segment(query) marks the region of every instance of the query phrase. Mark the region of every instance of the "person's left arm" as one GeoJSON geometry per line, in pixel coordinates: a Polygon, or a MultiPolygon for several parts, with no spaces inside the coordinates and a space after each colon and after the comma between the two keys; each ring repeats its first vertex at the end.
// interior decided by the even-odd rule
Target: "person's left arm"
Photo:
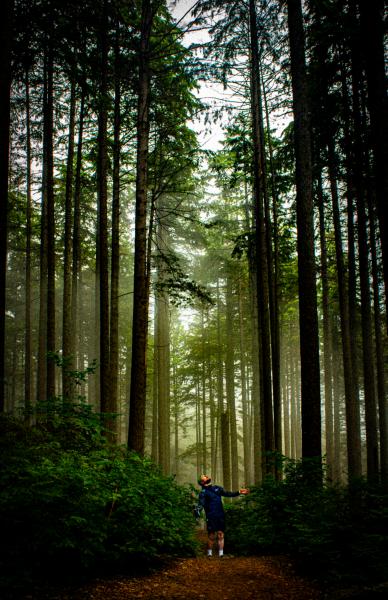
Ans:
{"type": "Polygon", "coordinates": [[[220,488],[220,494],[225,497],[236,497],[240,495],[245,495],[249,494],[249,490],[245,488],[242,488],[237,491],[233,492],[234,491],[227,491],[222,488],[220,488]]]}

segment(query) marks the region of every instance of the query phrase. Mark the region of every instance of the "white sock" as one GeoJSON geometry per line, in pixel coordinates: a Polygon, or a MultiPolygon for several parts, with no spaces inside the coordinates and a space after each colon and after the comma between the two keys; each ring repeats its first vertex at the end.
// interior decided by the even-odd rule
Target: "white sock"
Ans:
{"type": "Polygon", "coordinates": [[[212,549],[208,549],[207,551],[207,555],[210,556],[212,556],[212,549]]]}
{"type": "Polygon", "coordinates": [[[219,552],[219,556],[223,556],[223,549],[220,549],[219,552]]]}

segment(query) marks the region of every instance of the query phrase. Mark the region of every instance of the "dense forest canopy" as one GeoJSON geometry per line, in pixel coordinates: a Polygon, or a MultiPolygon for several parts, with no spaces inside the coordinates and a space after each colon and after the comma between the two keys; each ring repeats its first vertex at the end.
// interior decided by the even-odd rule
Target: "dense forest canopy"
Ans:
{"type": "Polygon", "coordinates": [[[324,457],[326,477],[336,483],[366,475],[369,481],[388,483],[387,396],[387,231],[385,206],[388,192],[387,110],[383,0],[307,0],[182,1],[150,0],[5,0],[1,25],[2,68],[0,78],[1,156],[0,409],[32,424],[46,417],[51,406],[65,401],[84,402],[103,419],[105,439],[149,457],[180,482],[194,482],[200,472],[208,472],[228,489],[259,482],[274,469],[273,453],[292,458],[324,457]],[[205,142],[215,130],[223,132],[215,144],[205,142]]]}

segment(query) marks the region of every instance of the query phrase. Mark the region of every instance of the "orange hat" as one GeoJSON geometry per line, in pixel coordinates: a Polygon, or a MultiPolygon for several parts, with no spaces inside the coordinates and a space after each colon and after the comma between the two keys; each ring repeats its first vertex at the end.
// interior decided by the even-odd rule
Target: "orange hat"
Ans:
{"type": "Polygon", "coordinates": [[[204,486],[210,485],[211,482],[211,478],[208,476],[204,474],[202,474],[199,479],[198,481],[199,485],[204,486]]]}

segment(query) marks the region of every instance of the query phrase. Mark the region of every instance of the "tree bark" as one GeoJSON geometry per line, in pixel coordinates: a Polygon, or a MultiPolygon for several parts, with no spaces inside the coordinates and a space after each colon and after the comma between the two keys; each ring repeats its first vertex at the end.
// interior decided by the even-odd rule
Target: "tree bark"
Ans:
{"type": "Polygon", "coordinates": [[[226,319],[225,323],[226,329],[225,333],[226,337],[225,375],[226,385],[226,392],[227,408],[229,417],[230,433],[231,467],[231,473],[232,479],[231,483],[233,490],[238,489],[239,484],[238,459],[237,428],[235,397],[235,387],[234,380],[235,376],[234,367],[234,329],[233,325],[234,319],[234,307],[231,275],[228,274],[227,279],[226,304],[226,319]]]}
{"type": "Polygon", "coordinates": [[[53,108],[53,68],[54,70],[52,42],[51,38],[48,43],[46,68],[47,78],[47,87],[46,104],[44,108],[44,139],[46,162],[46,174],[45,172],[46,186],[47,216],[47,342],[46,346],[47,376],[47,388],[46,386],[47,399],[55,397],[55,362],[50,356],[50,352],[55,352],[56,346],[56,326],[55,303],[55,270],[56,266],[55,253],[55,217],[54,194],[54,163],[53,140],[53,108]]]}
{"type": "Polygon", "coordinates": [[[72,247],[73,193],[73,174],[74,152],[75,116],[76,108],[76,89],[75,82],[73,77],[71,84],[68,146],[65,197],[65,220],[64,243],[64,262],[62,324],[62,351],[64,362],[62,369],[62,393],[64,398],[70,398],[72,394],[72,382],[68,372],[74,368],[73,344],[72,342],[74,335],[74,321],[72,321],[72,305],[71,307],[72,293],[71,287],[72,281],[72,247]]]}
{"type": "Polygon", "coordinates": [[[318,195],[319,221],[321,256],[322,307],[323,332],[324,372],[325,406],[325,438],[326,454],[327,476],[329,480],[332,480],[334,459],[333,452],[334,432],[333,413],[332,378],[331,339],[329,304],[328,258],[327,255],[326,232],[325,224],[324,201],[322,186],[321,173],[318,174],[318,195]]]}
{"type": "MultiPolygon", "coordinates": [[[[168,293],[164,290],[163,286],[157,293],[156,309],[157,313],[157,345],[156,343],[157,357],[158,403],[158,439],[159,443],[158,454],[158,460],[161,467],[162,471],[166,475],[170,473],[170,358],[170,326],[169,303],[168,293]]],[[[159,249],[162,255],[166,252],[167,244],[165,225],[159,221],[158,230],[159,249]]],[[[158,275],[159,284],[163,284],[165,280],[165,270],[163,264],[159,264],[158,275]]]]}
{"type": "MultiPolygon", "coordinates": [[[[262,428],[265,452],[271,452],[274,448],[274,437],[271,366],[271,350],[269,304],[268,259],[268,253],[266,227],[264,215],[264,203],[266,191],[265,186],[265,173],[264,169],[265,159],[263,154],[262,121],[258,40],[255,0],[250,0],[249,4],[250,16],[250,41],[252,68],[251,75],[251,104],[253,135],[253,152],[254,156],[253,167],[255,216],[256,236],[257,279],[257,293],[259,316],[260,323],[259,328],[260,332],[261,390],[263,421],[262,428]]],[[[266,454],[264,454],[265,470],[269,469],[266,459],[266,454]]]]}
{"type": "Polygon", "coordinates": [[[8,221],[8,182],[9,160],[10,122],[10,99],[11,77],[11,38],[14,4],[14,0],[5,0],[2,11],[2,17],[0,25],[0,38],[1,58],[0,81],[0,203],[0,328],[0,412],[4,412],[5,404],[5,317],[6,295],[7,249],[8,221]]]}
{"type": "Polygon", "coordinates": [[[31,187],[32,183],[31,156],[31,125],[30,102],[29,69],[26,69],[25,81],[26,103],[26,251],[25,274],[25,354],[24,377],[26,420],[30,419],[32,400],[32,383],[31,379],[32,369],[32,340],[31,317],[31,248],[32,226],[31,222],[32,216],[32,202],[31,187]]]}
{"type": "Polygon", "coordinates": [[[128,447],[143,455],[144,451],[144,437],[146,394],[146,367],[148,316],[147,255],[147,188],[148,166],[149,130],[149,98],[150,90],[149,47],[153,16],[150,0],[143,0],[142,5],[140,52],[137,119],[137,144],[136,189],[135,236],[134,279],[132,334],[132,356],[131,377],[130,410],[128,440],[128,447]]]}
{"type": "Polygon", "coordinates": [[[386,400],[386,390],[384,360],[384,349],[380,301],[380,283],[377,257],[376,236],[376,225],[371,196],[368,194],[369,206],[369,224],[372,261],[373,297],[374,327],[376,351],[377,386],[380,442],[380,466],[381,480],[384,487],[388,488],[388,404],[386,400]]]}
{"type": "MultiPolygon", "coordinates": [[[[81,337],[80,325],[81,321],[79,307],[79,282],[81,258],[81,237],[80,233],[81,219],[81,178],[84,122],[85,102],[85,90],[82,86],[79,115],[76,167],[74,189],[73,233],[72,254],[72,279],[71,290],[72,294],[71,301],[71,317],[73,333],[73,337],[71,341],[71,354],[76,355],[77,346],[81,337]]],[[[89,381],[88,387],[91,385],[89,381]]]]}
{"type": "Polygon", "coordinates": [[[335,233],[336,260],[340,313],[344,376],[347,436],[348,475],[350,479],[361,476],[361,451],[360,428],[360,419],[358,401],[358,396],[354,380],[353,359],[351,348],[351,338],[349,312],[349,305],[346,290],[345,267],[342,246],[342,238],[338,194],[336,182],[336,170],[333,143],[330,139],[328,148],[329,166],[329,175],[331,186],[331,191],[334,227],[335,233]]]}
{"type": "MultiPolygon", "coordinates": [[[[108,412],[116,415],[119,411],[119,396],[118,392],[119,374],[119,289],[120,267],[120,173],[121,151],[121,88],[119,67],[120,63],[119,28],[117,25],[115,48],[115,85],[114,118],[113,163],[112,221],[111,252],[111,278],[110,301],[110,340],[109,344],[110,354],[110,383],[108,412]]],[[[113,418],[110,422],[110,429],[112,433],[112,439],[118,439],[118,422],[113,418]]]]}
{"type": "MultiPolygon", "coordinates": [[[[110,375],[109,370],[110,366],[109,303],[109,284],[108,253],[107,182],[108,158],[107,141],[108,103],[108,39],[106,19],[107,7],[104,1],[98,34],[98,44],[100,75],[98,118],[97,153],[97,194],[98,228],[97,246],[98,260],[98,272],[97,272],[99,288],[98,300],[99,304],[99,355],[100,389],[100,409],[102,414],[109,413],[111,409],[110,394],[110,375]]],[[[112,438],[113,432],[111,432],[112,423],[109,417],[106,422],[108,438],[112,438]]]]}
{"type": "Polygon", "coordinates": [[[310,108],[309,103],[305,59],[304,36],[301,0],[288,0],[288,23],[290,47],[293,100],[296,167],[298,251],[299,319],[300,333],[301,375],[302,429],[302,447],[303,457],[316,457],[321,455],[320,378],[316,282],[316,275],[314,251],[314,225],[313,212],[310,108]]]}
{"type": "Polygon", "coordinates": [[[359,0],[360,12],[361,36],[363,42],[360,47],[365,57],[366,74],[368,90],[368,105],[371,128],[371,138],[373,151],[376,199],[381,236],[381,241],[385,287],[386,315],[386,325],[388,329],[388,226],[386,206],[388,194],[388,109],[387,86],[385,67],[384,40],[385,25],[384,20],[384,11],[385,5],[384,0],[376,0],[372,2],[365,0],[359,0]]]}

